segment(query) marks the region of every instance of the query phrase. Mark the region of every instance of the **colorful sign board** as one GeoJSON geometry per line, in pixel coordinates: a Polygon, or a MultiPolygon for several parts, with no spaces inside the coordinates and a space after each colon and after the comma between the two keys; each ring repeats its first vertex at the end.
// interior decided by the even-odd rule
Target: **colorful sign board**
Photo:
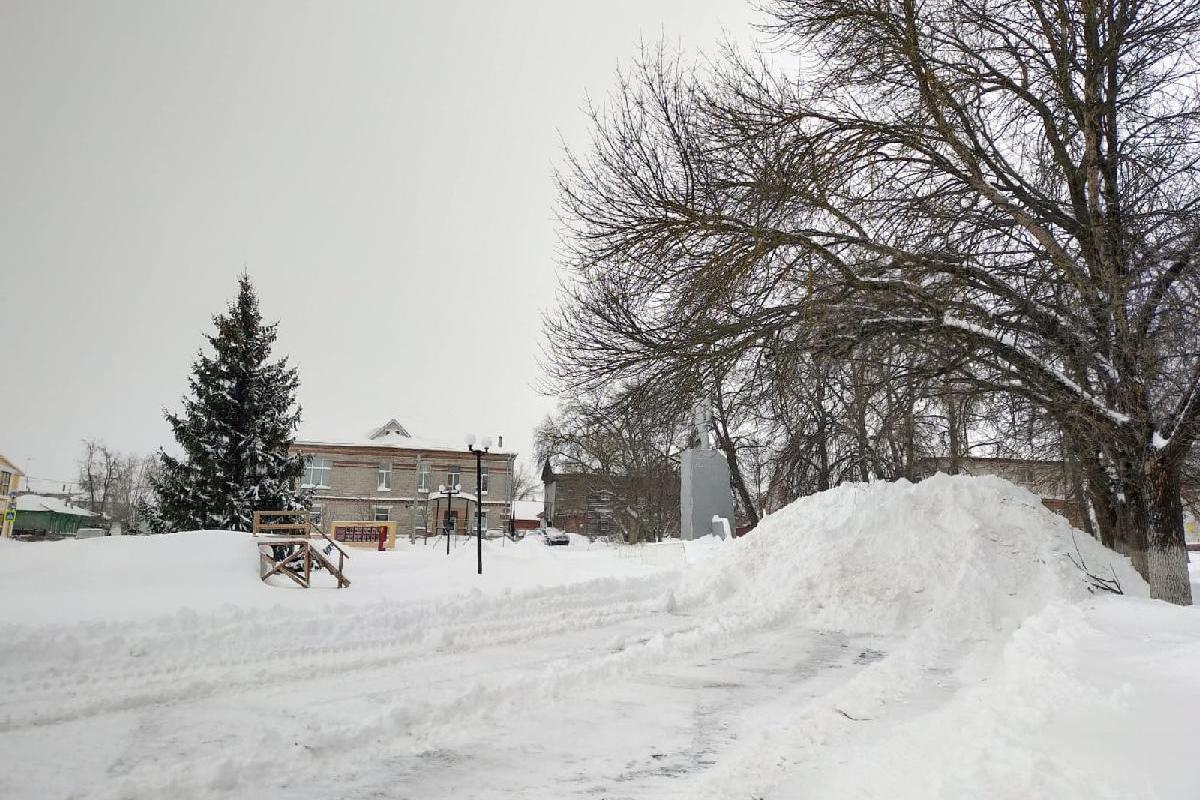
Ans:
{"type": "Polygon", "coordinates": [[[356,547],[384,550],[394,548],[395,542],[395,523],[380,521],[335,521],[330,524],[331,536],[337,542],[356,547]]]}

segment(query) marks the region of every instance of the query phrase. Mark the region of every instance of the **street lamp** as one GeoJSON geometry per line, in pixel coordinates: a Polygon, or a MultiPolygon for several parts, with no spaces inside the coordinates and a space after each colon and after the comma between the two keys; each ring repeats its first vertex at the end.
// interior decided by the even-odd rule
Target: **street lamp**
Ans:
{"type": "Polygon", "coordinates": [[[488,451],[492,445],[491,436],[486,436],[479,442],[480,448],[475,448],[476,438],[474,434],[469,434],[466,438],[467,450],[476,456],[477,491],[476,498],[477,507],[476,511],[477,527],[477,574],[482,574],[482,526],[483,522],[482,501],[482,480],[481,463],[482,455],[488,451]]]}
{"type": "Polygon", "coordinates": [[[439,494],[444,495],[447,499],[447,509],[444,520],[443,527],[446,537],[446,552],[449,556],[451,548],[450,543],[451,517],[452,501],[454,496],[461,492],[461,485],[448,486],[439,485],[439,494]]]}

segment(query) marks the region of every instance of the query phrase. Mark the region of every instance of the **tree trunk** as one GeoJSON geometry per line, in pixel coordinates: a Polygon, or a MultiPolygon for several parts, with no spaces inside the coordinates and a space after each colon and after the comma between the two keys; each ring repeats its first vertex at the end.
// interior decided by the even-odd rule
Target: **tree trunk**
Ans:
{"type": "Polygon", "coordinates": [[[1190,605],[1192,601],[1188,570],[1180,489],[1181,464],[1171,462],[1163,452],[1143,445],[1140,453],[1133,455],[1129,447],[1121,460],[1116,488],[1115,508],[1117,549],[1129,556],[1134,566],[1149,584],[1151,597],[1182,605],[1190,605]]]}
{"type": "Polygon", "coordinates": [[[1109,485],[1109,476],[1101,465],[1098,457],[1093,452],[1081,457],[1081,466],[1086,474],[1087,484],[1087,500],[1094,515],[1097,531],[1101,543],[1110,549],[1119,550],[1116,535],[1117,522],[1114,500],[1109,485]]]}
{"type": "Polygon", "coordinates": [[[1064,436],[1063,449],[1063,458],[1068,500],[1077,504],[1081,512],[1081,521],[1085,532],[1094,539],[1099,539],[1100,537],[1087,510],[1087,500],[1085,494],[1081,464],[1069,441],[1064,436]]]}
{"type": "Polygon", "coordinates": [[[1114,532],[1117,551],[1129,557],[1134,567],[1149,584],[1151,580],[1147,558],[1147,538],[1149,515],[1148,499],[1146,495],[1146,482],[1144,474],[1139,471],[1133,474],[1127,467],[1116,485],[1118,490],[1115,500],[1114,513],[1116,523],[1114,532]]]}
{"type": "Polygon", "coordinates": [[[867,431],[865,401],[860,404],[856,402],[855,411],[855,434],[857,449],[857,456],[859,480],[865,483],[871,480],[872,472],[870,465],[870,441],[867,431]]]}
{"type": "Polygon", "coordinates": [[[1147,560],[1151,597],[1180,605],[1192,605],[1192,597],[1188,569],[1188,559],[1184,534],[1182,505],[1180,495],[1180,468],[1165,462],[1164,457],[1155,451],[1147,461],[1149,510],[1147,538],[1147,560]]]}
{"type": "Polygon", "coordinates": [[[817,492],[826,491],[831,487],[830,474],[830,466],[828,448],[828,415],[825,405],[825,375],[820,375],[814,387],[814,406],[817,410],[816,446],[817,454],[817,492]]]}
{"type": "Polygon", "coordinates": [[[904,477],[911,482],[916,481],[915,456],[915,426],[913,402],[910,395],[906,400],[904,418],[904,477]]]}
{"type": "Polygon", "coordinates": [[[947,426],[948,430],[948,474],[957,475],[960,471],[960,461],[959,420],[956,399],[953,393],[947,393],[946,398],[947,426]]]}
{"type": "MultiPolygon", "coordinates": [[[[725,455],[730,471],[732,485],[742,504],[751,528],[755,527],[759,520],[759,516],[747,487],[739,461],[737,452],[722,419],[716,427],[718,444],[725,455]]],[[[732,520],[731,525],[736,529],[736,520],[732,520]]]]}

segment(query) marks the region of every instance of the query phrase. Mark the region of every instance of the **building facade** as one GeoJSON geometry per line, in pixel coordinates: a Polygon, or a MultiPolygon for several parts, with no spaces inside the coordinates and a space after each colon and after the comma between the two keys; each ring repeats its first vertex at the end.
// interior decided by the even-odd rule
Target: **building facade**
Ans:
{"type": "Polygon", "coordinates": [[[21,481],[24,476],[23,472],[0,453],[0,536],[11,537],[15,520],[15,495],[21,488],[21,481]]]}
{"type": "Polygon", "coordinates": [[[497,446],[482,456],[480,474],[482,490],[477,498],[476,457],[463,445],[455,446],[413,437],[395,418],[354,440],[299,438],[291,449],[305,458],[305,469],[300,486],[313,492],[314,521],[327,533],[335,522],[356,521],[393,522],[397,537],[436,536],[448,529],[455,533],[475,532],[476,508],[483,507],[485,531],[498,535],[508,528],[511,511],[511,479],[515,455],[497,446]],[[459,492],[441,491],[445,488],[461,487],[459,492]]]}
{"type": "Polygon", "coordinates": [[[541,475],[544,501],[543,517],[549,526],[594,538],[622,537],[627,542],[650,541],[678,537],[680,532],[680,476],[677,468],[665,467],[635,479],[606,473],[559,471],[549,462],[544,462],[541,475]]]}
{"type": "Polygon", "coordinates": [[[584,473],[557,473],[546,463],[542,473],[544,500],[543,518],[548,526],[594,538],[618,535],[623,530],[617,515],[617,509],[621,506],[613,484],[619,484],[619,479],[584,473]]]}

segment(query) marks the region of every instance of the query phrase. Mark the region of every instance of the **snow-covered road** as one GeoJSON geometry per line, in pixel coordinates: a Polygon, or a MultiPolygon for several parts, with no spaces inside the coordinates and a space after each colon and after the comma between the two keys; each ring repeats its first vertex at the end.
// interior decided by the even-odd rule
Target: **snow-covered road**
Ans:
{"type": "MultiPolygon", "coordinates": [[[[0,750],[23,765],[18,773],[6,772],[3,792],[11,797],[181,797],[233,791],[244,797],[554,797],[660,797],[676,788],[679,778],[706,770],[780,702],[817,696],[879,655],[873,638],[803,630],[703,633],[709,620],[672,608],[677,569],[662,569],[641,576],[601,579],[492,596],[476,593],[437,597],[402,606],[384,602],[318,611],[222,609],[201,613],[185,611],[128,623],[67,626],[48,636],[48,629],[10,630],[9,651],[23,656],[4,660],[0,680],[8,687],[0,727],[0,750]]],[[[610,553],[558,552],[556,559],[613,559],[610,553]]]]}

